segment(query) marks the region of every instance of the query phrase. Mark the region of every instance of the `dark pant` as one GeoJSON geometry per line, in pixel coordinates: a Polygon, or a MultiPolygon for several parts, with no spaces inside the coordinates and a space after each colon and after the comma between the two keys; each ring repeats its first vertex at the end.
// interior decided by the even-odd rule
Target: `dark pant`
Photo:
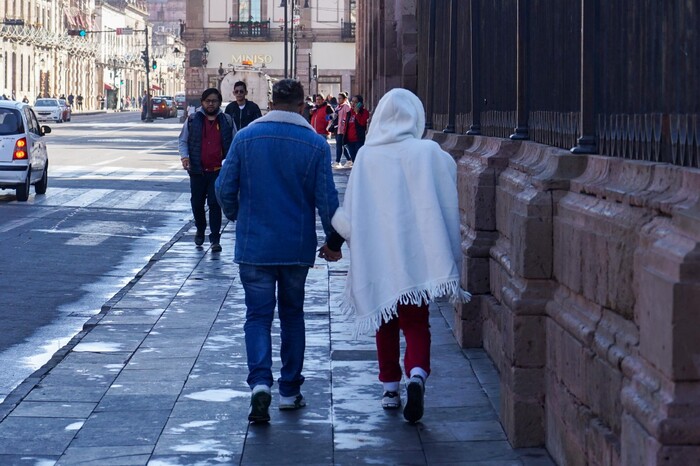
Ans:
{"type": "MultiPolygon", "coordinates": [[[[336,136],[336,163],[340,163],[342,157],[344,144],[343,143],[344,139],[344,135],[338,134],[336,136]]],[[[346,159],[349,160],[348,156],[346,153],[346,159]]]]}
{"type": "Polygon", "coordinates": [[[211,232],[209,236],[210,243],[214,244],[219,243],[222,218],[222,212],[217,200],[215,192],[215,182],[220,171],[206,172],[199,174],[190,174],[191,204],[196,227],[198,232],[205,232],[207,225],[205,210],[205,202],[209,209],[209,224],[211,232]]]}
{"type": "Polygon", "coordinates": [[[364,142],[355,141],[357,142],[345,142],[346,150],[350,154],[351,160],[354,164],[357,153],[362,146],[364,142]]]}

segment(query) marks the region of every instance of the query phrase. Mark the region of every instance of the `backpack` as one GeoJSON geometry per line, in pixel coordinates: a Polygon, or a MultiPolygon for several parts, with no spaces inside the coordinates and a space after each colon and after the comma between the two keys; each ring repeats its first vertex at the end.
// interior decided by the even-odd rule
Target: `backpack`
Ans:
{"type": "Polygon", "coordinates": [[[336,134],[338,130],[338,113],[334,112],[328,124],[326,129],[331,133],[336,134]]]}

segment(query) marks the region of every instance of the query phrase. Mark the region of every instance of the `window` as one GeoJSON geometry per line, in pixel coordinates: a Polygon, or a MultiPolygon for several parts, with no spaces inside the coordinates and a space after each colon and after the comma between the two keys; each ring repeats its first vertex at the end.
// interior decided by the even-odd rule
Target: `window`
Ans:
{"type": "Polygon", "coordinates": [[[239,5],[239,21],[261,21],[261,0],[240,0],[239,5]]]}

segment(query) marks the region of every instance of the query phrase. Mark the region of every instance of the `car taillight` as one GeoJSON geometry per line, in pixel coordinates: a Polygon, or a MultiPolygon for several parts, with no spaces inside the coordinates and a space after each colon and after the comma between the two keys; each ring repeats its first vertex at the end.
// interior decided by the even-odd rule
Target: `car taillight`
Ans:
{"type": "Polygon", "coordinates": [[[16,141],[15,148],[13,154],[13,160],[23,160],[27,159],[27,155],[26,148],[27,142],[26,138],[21,138],[16,141]]]}

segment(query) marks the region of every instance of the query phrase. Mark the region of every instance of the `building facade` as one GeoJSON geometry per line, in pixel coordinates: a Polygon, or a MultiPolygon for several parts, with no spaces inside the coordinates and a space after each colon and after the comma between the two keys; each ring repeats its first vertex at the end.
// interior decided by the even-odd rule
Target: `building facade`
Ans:
{"type": "Polygon", "coordinates": [[[500,416],[510,442],[517,447],[545,445],[556,462],[563,465],[697,465],[700,453],[700,344],[695,331],[700,327],[700,123],[700,20],[694,0],[671,0],[663,3],[632,0],[501,1],[465,0],[363,0],[358,3],[358,79],[371,109],[386,91],[399,85],[415,92],[426,106],[427,136],[441,144],[457,161],[463,236],[463,285],[473,293],[472,301],[454,309],[454,330],[462,346],[484,346],[500,372],[500,416]]]}
{"type": "MultiPolygon", "coordinates": [[[[261,69],[274,79],[293,77],[301,81],[309,94],[337,95],[340,91],[355,91],[355,39],[356,7],[355,0],[234,0],[230,1],[208,0],[187,0],[187,21],[183,36],[188,52],[186,85],[188,100],[196,102],[205,87],[217,87],[226,74],[235,72],[236,67],[246,65],[261,69]]],[[[233,96],[224,96],[224,100],[233,100],[233,96]]]]}
{"type": "Polygon", "coordinates": [[[185,59],[185,45],[180,38],[184,28],[186,11],[186,0],[148,0],[149,19],[152,26],[153,37],[152,42],[152,60],[156,60],[157,68],[153,74],[154,92],[172,96],[178,93],[184,93],[185,59]]]}
{"type": "MultiPolygon", "coordinates": [[[[82,110],[119,107],[122,100],[135,101],[146,88],[146,64],[142,57],[148,37],[149,58],[156,60],[156,70],[150,68],[155,92],[173,94],[183,88],[184,76],[184,45],[177,39],[180,33],[166,33],[163,27],[150,27],[148,3],[143,0],[0,0],[0,94],[8,98],[33,102],[39,97],[83,96],[82,110]]],[[[184,15],[184,0],[180,12],[184,15]]],[[[152,59],[147,66],[152,67],[152,59]]]]}
{"type": "Polygon", "coordinates": [[[94,43],[83,38],[66,35],[67,29],[91,28],[95,6],[94,0],[63,0],[59,2],[44,0],[0,0],[0,88],[0,92],[7,97],[21,100],[26,97],[30,102],[41,96],[66,96],[72,93],[95,97],[94,65],[97,50],[94,43]]]}

